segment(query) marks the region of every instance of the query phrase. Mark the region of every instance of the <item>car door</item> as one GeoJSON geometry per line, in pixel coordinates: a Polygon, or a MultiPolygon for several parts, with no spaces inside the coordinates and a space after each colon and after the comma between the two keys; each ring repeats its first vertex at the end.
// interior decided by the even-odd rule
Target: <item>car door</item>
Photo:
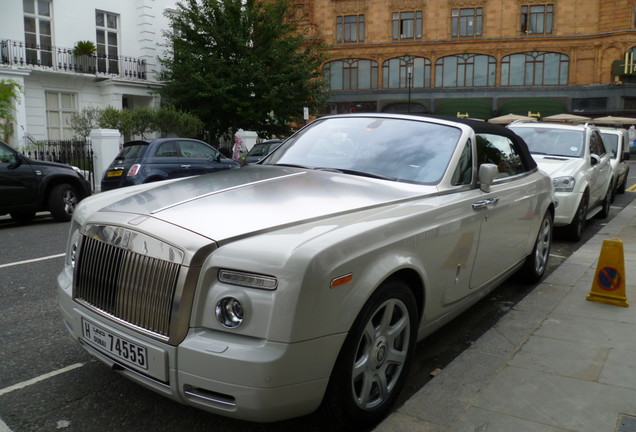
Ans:
{"type": "Polygon", "coordinates": [[[154,151],[144,162],[147,171],[144,177],[159,177],[163,179],[170,179],[174,178],[185,177],[189,175],[187,168],[182,167],[178,143],[178,140],[168,140],[159,142],[154,151]]]}
{"type": "Polygon", "coordinates": [[[606,148],[601,136],[596,130],[592,130],[589,139],[589,149],[590,155],[597,155],[601,160],[597,163],[591,163],[591,174],[589,178],[591,200],[590,204],[594,205],[600,203],[603,199],[607,191],[608,185],[612,175],[610,161],[610,155],[606,148]]]}
{"type": "Polygon", "coordinates": [[[477,288],[489,282],[514,266],[527,255],[530,232],[530,219],[543,217],[535,213],[538,206],[538,196],[534,188],[539,186],[528,181],[532,177],[527,175],[527,168],[517,144],[507,137],[489,134],[478,134],[477,139],[477,156],[479,164],[488,163],[497,165],[499,173],[491,187],[490,192],[482,192],[481,196],[472,205],[472,211],[482,216],[482,222],[477,253],[470,282],[470,289],[477,288]]]}
{"type": "Polygon", "coordinates": [[[227,169],[227,165],[220,163],[221,155],[216,149],[202,142],[193,140],[183,140],[176,142],[180,149],[181,159],[181,166],[188,175],[199,175],[217,171],[227,169]]]}
{"type": "Polygon", "coordinates": [[[37,205],[37,184],[36,173],[26,159],[4,144],[0,142],[0,208],[5,209],[7,211],[18,210],[37,205]]]}

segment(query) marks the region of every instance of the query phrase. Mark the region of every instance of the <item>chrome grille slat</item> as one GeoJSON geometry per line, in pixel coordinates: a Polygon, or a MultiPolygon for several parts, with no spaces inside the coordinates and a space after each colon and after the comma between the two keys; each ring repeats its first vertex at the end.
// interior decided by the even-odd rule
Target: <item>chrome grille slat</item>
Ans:
{"type": "Polygon", "coordinates": [[[172,306],[180,265],[157,258],[144,255],[91,237],[83,236],[75,275],[74,297],[96,310],[148,331],[164,337],[169,337],[172,306]]]}

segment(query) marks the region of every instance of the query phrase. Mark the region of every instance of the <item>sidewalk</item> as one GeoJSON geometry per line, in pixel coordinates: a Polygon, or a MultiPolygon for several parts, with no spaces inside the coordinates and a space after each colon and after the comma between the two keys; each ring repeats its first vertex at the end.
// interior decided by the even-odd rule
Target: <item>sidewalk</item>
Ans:
{"type": "Polygon", "coordinates": [[[636,200],[632,202],[590,240],[583,245],[494,326],[376,428],[374,432],[565,432],[636,432],[636,200]],[[585,300],[592,286],[603,239],[620,238],[624,244],[626,291],[629,307],[614,306],[585,300]]]}

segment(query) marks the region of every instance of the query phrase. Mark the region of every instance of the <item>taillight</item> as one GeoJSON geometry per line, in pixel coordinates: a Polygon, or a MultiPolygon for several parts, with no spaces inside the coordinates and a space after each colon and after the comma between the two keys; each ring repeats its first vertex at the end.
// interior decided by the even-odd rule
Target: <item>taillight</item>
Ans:
{"type": "Polygon", "coordinates": [[[132,165],[127,174],[127,176],[134,176],[138,173],[141,166],[140,164],[136,164],[132,165]]]}

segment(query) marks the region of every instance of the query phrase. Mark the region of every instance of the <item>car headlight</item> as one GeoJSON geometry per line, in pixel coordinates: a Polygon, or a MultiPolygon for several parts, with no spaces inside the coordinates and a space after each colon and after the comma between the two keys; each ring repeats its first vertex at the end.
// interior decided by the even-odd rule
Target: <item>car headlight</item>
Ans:
{"type": "Polygon", "coordinates": [[[270,290],[275,290],[277,287],[277,280],[275,277],[238,271],[224,269],[219,271],[218,276],[219,281],[230,284],[251,288],[270,290]]]}
{"type": "Polygon", "coordinates": [[[573,192],[576,182],[576,181],[573,177],[568,176],[566,177],[557,177],[553,179],[554,189],[555,187],[555,192],[573,192]]]}
{"type": "Polygon", "coordinates": [[[218,301],[215,307],[215,315],[220,324],[224,327],[233,329],[241,325],[244,319],[244,308],[241,302],[236,297],[224,297],[218,301]]]}

